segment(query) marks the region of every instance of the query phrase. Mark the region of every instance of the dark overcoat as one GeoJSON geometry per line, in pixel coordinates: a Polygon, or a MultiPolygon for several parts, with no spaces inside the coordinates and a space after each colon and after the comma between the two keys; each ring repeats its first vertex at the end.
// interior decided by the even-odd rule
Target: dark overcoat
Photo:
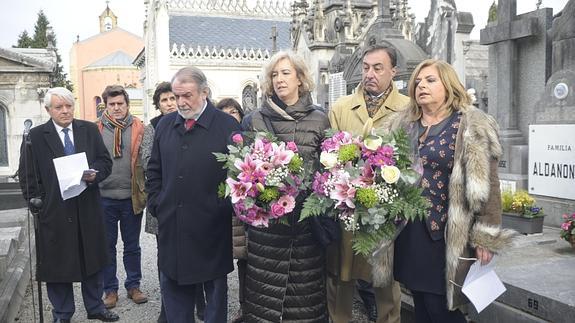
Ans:
{"type": "MultiPolygon", "coordinates": [[[[297,197],[295,210],[286,216],[289,225],[275,223],[266,228],[248,227],[248,263],[246,275],[246,298],[244,312],[244,322],[312,322],[319,323],[328,321],[325,287],[325,267],[324,248],[313,238],[311,218],[299,221],[302,204],[307,194],[301,194],[297,197]]],[[[330,125],[326,114],[313,105],[310,94],[305,94],[294,105],[281,108],[270,99],[265,98],[262,107],[244,118],[242,124],[245,131],[272,131],[279,140],[286,142],[291,141],[295,142],[310,174],[319,167],[319,158],[320,146],[325,134],[330,125]]]]}
{"type": "Polygon", "coordinates": [[[95,181],[89,185],[79,196],[64,201],[61,196],[53,159],[64,156],[63,144],[52,121],[52,120],[30,130],[30,143],[22,142],[19,170],[20,185],[25,199],[28,200],[33,197],[40,197],[44,203],[39,213],[38,240],[37,279],[46,282],[77,282],[101,270],[107,263],[107,257],[103,214],[100,204],[100,192],[97,184],[110,174],[112,167],[112,161],[95,124],[81,120],[73,120],[72,127],[76,154],[85,151],[89,167],[98,170],[95,181]]]}
{"type": "Polygon", "coordinates": [[[184,119],[176,112],[164,116],[157,126],[152,151],[147,170],[148,209],[158,220],[158,246],[159,268],[165,275],[181,284],[193,284],[210,280],[224,276],[233,271],[232,245],[231,206],[229,201],[218,198],[218,185],[226,179],[226,171],[221,163],[217,162],[213,152],[227,153],[232,133],[240,131],[240,125],[234,118],[218,110],[209,102],[194,127],[185,132],[184,119]]]}

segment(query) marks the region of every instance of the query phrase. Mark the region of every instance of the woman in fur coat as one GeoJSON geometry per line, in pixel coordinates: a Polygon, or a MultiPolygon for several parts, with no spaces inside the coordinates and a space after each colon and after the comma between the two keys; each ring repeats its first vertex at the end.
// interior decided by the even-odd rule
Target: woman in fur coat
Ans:
{"type": "Polygon", "coordinates": [[[468,302],[460,290],[470,266],[478,259],[483,264],[489,263],[494,255],[511,241],[513,232],[500,229],[501,215],[501,206],[498,173],[498,160],[502,152],[498,137],[498,126],[493,118],[470,104],[470,99],[452,67],[444,61],[428,59],[417,66],[411,77],[408,90],[410,99],[409,107],[390,121],[392,130],[403,128],[407,130],[412,139],[416,160],[423,170],[420,186],[431,204],[426,220],[409,223],[399,235],[394,244],[394,258],[383,261],[374,274],[381,282],[393,278],[401,283],[413,293],[416,322],[466,322],[465,317],[457,308],[468,302]]]}

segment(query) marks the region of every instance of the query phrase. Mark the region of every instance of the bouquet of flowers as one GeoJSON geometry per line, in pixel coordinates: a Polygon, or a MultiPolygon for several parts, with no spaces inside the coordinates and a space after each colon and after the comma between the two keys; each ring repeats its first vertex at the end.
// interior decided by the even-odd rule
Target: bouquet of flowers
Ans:
{"type": "Polygon", "coordinates": [[[303,182],[303,161],[294,142],[278,142],[273,135],[265,133],[256,133],[254,139],[238,133],[232,136],[233,145],[228,145],[229,154],[214,153],[218,161],[225,163],[224,167],[228,170],[227,179],[220,186],[220,196],[225,197],[230,196],[236,216],[245,223],[258,227],[267,227],[270,222],[276,221],[281,222],[283,216],[293,211],[295,204],[295,199],[299,192],[305,189],[303,182]],[[246,144],[245,139],[253,143],[246,144]]]}
{"type": "Polygon", "coordinates": [[[410,141],[404,130],[385,135],[370,134],[362,137],[355,137],[347,132],[328,133],[321,147],[320,161],[324,168],[315,174],[312,186],[313,193],[305,200],[301,219],[311,216],[331,215],[344,224],[345,230],[354,232],[353,248],[356,254],[369,255],[384,241],[394,239],[397,227],[403,224],[407,221],[425,217],[429,206],[428,202],[421,194],[421,189],[416,185],[421,173],[412,168],[410,157],[410,141]]]}
{"type": "Polygon", "coordinates": [[[574,213],[570,215],[566,214],[563,214],[562,217],[564,221],[561,226],[561,228],[560,237],[565,240],[569,242],[575,247],[575,213],[574,213]]]}

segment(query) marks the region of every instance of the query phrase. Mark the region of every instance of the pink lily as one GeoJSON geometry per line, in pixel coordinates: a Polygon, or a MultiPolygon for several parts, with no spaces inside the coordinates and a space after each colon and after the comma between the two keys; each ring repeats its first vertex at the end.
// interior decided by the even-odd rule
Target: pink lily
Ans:
{"type": "Polygon", "coordinates": [[[343,204],[348,207],[354,209],[355,205],[353,201],[356,192],[356,188],[355,188],[350,184],[348,176],[341,176],[334,184],[334,189],[330,193],[330,198],[337,200],[335,207],[338,207],[343,204]]]}
{"type": "Polygon", "coordinates": [[[271,162],[275,165],[285,165],[289,164],[289,163],[295,154],[293,151],[285,149],[285,145],[286,144],[282,143],[278,146],[274,143],[273,144],[275,153],[274,154],[271,158],[271,162]]]}
{"type": "Polygon", "coordinates": [[[227,185],[230,187],[231,191],[231,199],[232,203],[236,203],[246,198],[247,192],[248,192],[252,186],[252,183],[248,182],[236,181],[235,180],[231,178],[227,178],[226,181],[227,185]]]}

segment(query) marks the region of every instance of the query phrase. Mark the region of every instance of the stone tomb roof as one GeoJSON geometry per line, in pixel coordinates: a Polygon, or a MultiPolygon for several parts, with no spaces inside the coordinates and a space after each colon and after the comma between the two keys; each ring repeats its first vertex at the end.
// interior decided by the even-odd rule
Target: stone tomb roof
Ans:
{"type": "Polygon", "coordinates": [[[119,50],[100,59],[93,63],[88,66],[88,68],[103,67],[113,67],[128,66],[133,67],[132,63],[134,59],[133,57],[123,51],[119,50]]]}
{"type": "Polygon", "coordinates": [[[277,33],[277,50],[290,49],[290,22],[286,21],[224,17],[212,16],[196,16],[170,15],[169,30],[169,36],[170,46],[184,46],[190,48],[202,47],[234,49],[251,49],[272,50],[272,42],[271,37],[272,27],[275,26],[277,33]]]}
{"type": "Polygon", "coordinates": [[[56,62],[56,56],[53,50],[45,49],[23,48],[0,48],[0,70],[8,72],[9,71],[13,72],[22,71],[32,71],[51,72],[55,66],[56,62]]]}

